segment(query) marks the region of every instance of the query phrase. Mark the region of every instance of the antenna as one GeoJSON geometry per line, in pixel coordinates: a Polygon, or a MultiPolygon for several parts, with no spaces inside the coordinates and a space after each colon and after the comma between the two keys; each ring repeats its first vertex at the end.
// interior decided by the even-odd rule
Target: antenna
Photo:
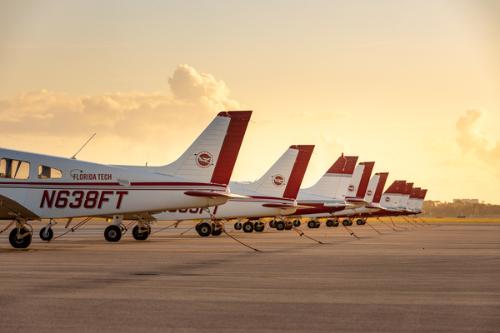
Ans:
{"type": "Polygon", "coordinates": [[[81,146],[71,158],[72,159],[76,159],[77,154],[80,153],[83,148],[95,137],[96,133],[95,133],[81,146]]]}

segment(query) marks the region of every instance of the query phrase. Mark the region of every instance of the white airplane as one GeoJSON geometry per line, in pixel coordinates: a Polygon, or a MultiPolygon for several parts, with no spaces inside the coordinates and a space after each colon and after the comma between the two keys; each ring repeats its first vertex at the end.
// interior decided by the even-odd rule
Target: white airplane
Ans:
{"type": "Polygon", "coordinates": [[[42,238],[49,240],[53,234],[51,227],[54,218],[98,217],[113,217],[113,224],[106,228],[104,235],[108,241],[118,241],[121,237],[123,219],[137,220],[138,224],[132,229],[135,239],[145,239],[149,236],[152,214],[171,209],[189,208],[194,207],[206,208],[224,203],[232,196],[227,187],[252,111],[231,111],[219,113],[215,118],[179,159],[168,165],[156,167],[130,167],[98,164],[71,159],[5,149],[0,149],[0,219],[15,221],[16,227],[10,232],[9,241],[14,248],[26,248],[31,244],[32,229],[27,221],[46,219],[52,219],[41,233],[42,238]]]}
{"type": "Polygon", "coordinates": [[[405,207],[402,206],[405,199],[407,188],[406,181],[402,180],[395,180],[384,192],[379,200],[374,200],[368,205],[365,213],[359,216],[365,217],[376,216],[378,217],[383,216],[393,216],[397,215],[403,211],[405,207]]]}
{"type": "MultiPolygon", "coordinates": [[[[370,208],[371,205],[380,201],[385,184],[388,177],[388,173],[377,173],[373,175],[369,182],[365,192],[363,200],[363,204],[357,207],[347,208],[341,211],[336,212],[331,215],[340,218],[346,218],[341,222],[345,225],[351,225],[350,219],[355,217],[359,217],[356,221],[357,225],[362,225],[366,223],[366,218],[361,218],[368,213],[373,212],[376,208],[370,208]]],[[[358,191],[357,197],[360,197],[362,192],[358,191]]]]}
{"type": "Polygon", "coordinates": [[[243,196],[238,198],[231,198],[225,204],[215,206],[211,214],[205,210],[198,208],[171,210],[153,216],[158,220],[167,221],[204,220],[196,225],[196,230],[200,236],[205,237],[210,235],[219,236],[222,231],[222,225],[218,223],[211,223],[211,220],[225,221],[230,220],[236,220],[235,229],[250,232],[255,231],[260,232],[264,230],[264,223],[258,220],[261,218],[281,216],[294,213],[298,206],[295,199],[299,190],[313,150],[314,145],[292,145],[272,166],[261,178],[253,182],[230,182],[231,192],[243,196]]]}
{"type": "Polygon", "coordinates": [[[420,214],[422,211],[424,201],[427,193],[427,189],[422,189],[419,187],[414,187],[408,201],[407,208],[407,210],[406,208],[408,214],[413,215],[420,214]]]}
{"type": "Polygon", "coordinates": [[[317,183],[311,187],[306,189],[301,189],[298,199],[299,205],[310,205],[314,198],[320,196],[327,200],[335,202],[330,209],[324,209],[325,207],[317,209],[311,209],[307,208],[298,210],[294,215],[299,215],[303,218],[306,217],[311,219],[307,224],[309,228],[318,228],[320,225],[320,220],[327,218],[326,222],[328,226],[337,226],[339,222],[331,218],[335,212],[341,211],[349,207],[359,205],[363,198],[356,195],[365,192],[370,175],[373,169],[374,162],[363,162],[356,166],[358,156],[344,156],[342,155],[317,183]]]}
{"type": "MultiPolygon", "coordinates": [[[[416,189],[412,189],[412,183],[408,183],[403,180],[395,180],[381,196],[381,192],[386,181],[381,177],[379,181],[379,184],[371,202],[363,208],[356,212],[357,216],[365,221],[370,217],[375,217],[394,216],[419,214],[421,211],[427,190],[416,189]],[[411,194],[408,194],[410,189],[411,194]]],[[[388,179],[386,175],[384,179],[388,179]]]]}

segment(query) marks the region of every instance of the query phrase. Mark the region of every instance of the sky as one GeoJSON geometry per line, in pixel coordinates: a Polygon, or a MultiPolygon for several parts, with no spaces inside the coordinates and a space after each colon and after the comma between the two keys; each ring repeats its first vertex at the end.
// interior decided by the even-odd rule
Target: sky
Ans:
{"type": "Polygon", "coordinates": [[[312,185],[341,153],[360,156],[360,161],[375,161],[375,172],[389,171],[389,180],[405,179],[429,190],[428,199],[474,198],[500,204],[500,79],[500,0],[453,0],[253,1],[26,1],[0,1],[0,128],[2,132],[2,147],[70,157],[93,132],[97,136],[78,156],[81,160],[117,164],[163,165],[176,159],[220,110],[254,110],[233,176],[233,180],[255,180],[292,144],[315,144],[316,148],[303,184],[312,185]]]}

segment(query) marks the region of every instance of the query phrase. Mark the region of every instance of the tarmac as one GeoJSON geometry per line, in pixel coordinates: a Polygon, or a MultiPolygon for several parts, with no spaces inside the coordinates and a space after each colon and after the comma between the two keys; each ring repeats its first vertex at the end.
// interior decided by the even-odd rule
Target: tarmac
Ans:
{"type": "MultiPolygon", "coordinates": [[[[245,234],[228,227],[229,234],[261,251],[257,252],[226,236],[199,238],[187,223],[155,233],[148,241],[135,241],[128,232],[120,243],[107,243],[103,238],[104,222],[90,222],[79,230],[47,243],[37,238],[41,223],[34,223],[35,231],[34,241],[28,250],[11,250],[6,233],[0,234],[0,332],[156,332],[336,332],[340,331],[387,332],[453,331],[500,332],[500,223],[485,223],[395,224],[374,222],[369,225],[349,227],[360,239],[351,236],[345,227],[310,229],[301,226],[306,236],[292,230],[245,234]]],[[[55,227],[56,236],[64,231],[63,223],[55,227]]],[[[162,223],[153,227],[153,233],[170,224],[162,223]]]]}

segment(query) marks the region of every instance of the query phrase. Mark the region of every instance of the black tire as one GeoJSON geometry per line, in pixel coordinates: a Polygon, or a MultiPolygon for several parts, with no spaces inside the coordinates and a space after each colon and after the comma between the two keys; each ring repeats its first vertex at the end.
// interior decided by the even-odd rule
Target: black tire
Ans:
{"type": "Polygon", "coordinates": [[[315,221],[309,221],[307,224],[308,228],[311,228],[312,229],[316,227],[316,225],[315,221]]]}
{"type": "Polygon", "coordinates": [[[276,228],[276,220],[272,220],[271,222],[270,220],[269,227],[272,228],[276,228]]]}
{"type": "Polygon", "coordinates": [[[133,239],[141,241],[146,240],[149,236],[151,232],[151,228],[148,226],[144,228],[140,228],[137,224],[132,230],[133,239]]]}
{"type": "Polygon", "coordinates": [[[216,225],[212,223],[212,236],[219,236],[221,235],[223,231],[222,227],[218,226],[216,226],[216,225]]]}
{"type": "Polygon", "coordinates": [[[249,221],[248,221],[243,224],[243,230],[244,232],[249,233],[253,232],[254,228],[253,223],[249,221]]]}
{"type": "Polygon", "coordinates": [[[344,219],[342,222],[343,225],[345,226],[349,226],[349,220],[348,219],[344,219]]]}
{"type": "Polygon", "coordinates": [[[321,223],[317,221],[316,220],[315,227],[315,228],[319,228],[321,225],[321,223]]]}
{"type": "Polygon", "coordinates": [[[234,225],[234,229],[237,230],[241,230],[242,228],[242,223],[240,222],[236,222],[234,225]]]}
{"type": "Polygon", "coordinates": [[[119,242],[122,236],[121,228],[119,226],[115,225],[111,225],[107,227],[106,227],[104,232],[104,236],[107,241],[110,242],[119,242]]]}
{"type": "Polygon", "coordinates": [[[17,234],[18,228],[17,230],[17,227],[12,230],[11,231],[9,235],[9,241],[12,247],[19,249],[27,248],[31,243],[32,238],[32,234],[30,230],[29,229],[25,227],[21,227],[19,231],[22,238],[18,239],[17,234]]]}
{"type": "Polygon", "coordinates": [[[260,222],[255,222],[254,225],[254,230],[257,232],[263,232],[265,228],[265,224],[259,221],[260,222]]]}
{"type": "Polygon", "coordinates": [[[276,229],[280,231],[284,230],[285,228],[285,223],[282,221],[277,221],[275,225],[276,225],[276,229]]]}
{"type": "Polygon", "coordinates": [[[326,222],[326,226],[329,227],[333,227],[334,223],[334,221],[330,219],[329,218],[326,222]]]}
{"type": "Polygon", "coordinates": [[[293,226],[296,227],[300,227],[301,223],[301,221],[297,219],[293,221],[293,226]]]}
{"type": "Polygon", "coordinates": [[[363,225],[364,223],[365,222],[361,219],[357,219],[356,222],[357,225],[363,225]]]}
{"type": "Polygon", "coordinates": [[[44,227],[40,230],[39,234],[40,238],[44,241],[51,241],[54,235],[53,230],[50,228],[44,227]]]}
{"type": "Polygon", "coordinates": [[[207,237],[211,235],[212,231],[212,229],[211,224],[207,223],[208,222],[198,223],[198,228],[197,230],[198,234],[202,237],[207,237]]]}
{"type": "Polygon", "coordinates": [[[287,221],[286,223],[285,221],[285,230],[290,230],[294,227],[293,226],[292,222],[287,221]]]}

